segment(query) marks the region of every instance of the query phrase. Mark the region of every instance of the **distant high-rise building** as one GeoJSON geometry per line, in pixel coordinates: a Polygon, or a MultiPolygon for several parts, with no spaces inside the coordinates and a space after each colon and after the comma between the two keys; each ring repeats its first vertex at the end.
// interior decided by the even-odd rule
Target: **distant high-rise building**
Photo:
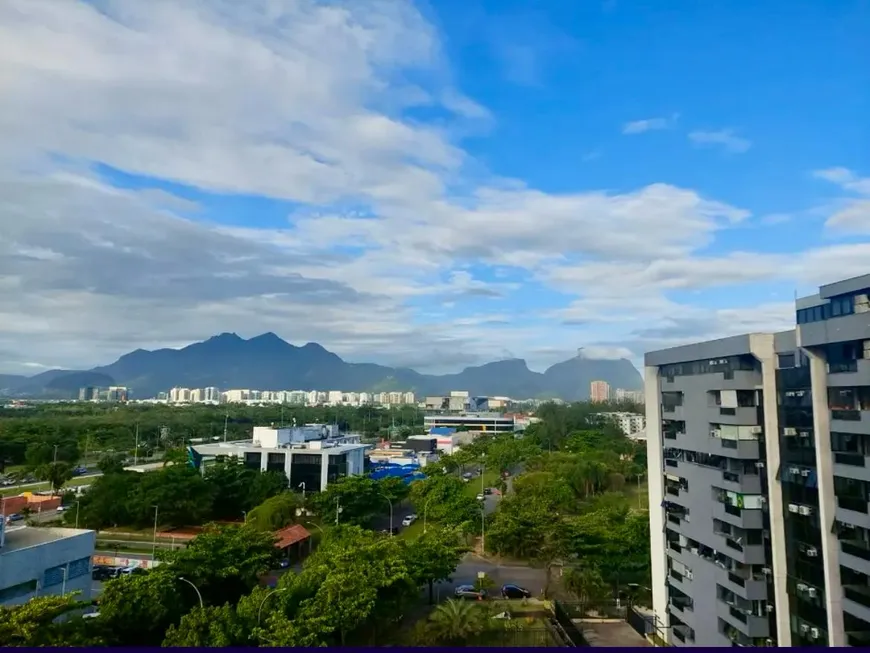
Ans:
{"type": "Polygon", "coordinates": [[[616,401],[624,401],[642,404],[644,401],[644,392],[641,390],[629,390],[618,388],[615,392],[615,397],[616,401]]]}
{"type": "Polygon", "coordinates": [[[95,387],[90,386],[80,388],[78,396],[80,401],[92,401],[98,398],[99,389],[95,387]]]}
{"type": "Polygon", "coordinates": [[[590,398],[592,402],[605,402],[610,400],[610,386],[606,381],[597,380],[590,383],[590,398]]]}

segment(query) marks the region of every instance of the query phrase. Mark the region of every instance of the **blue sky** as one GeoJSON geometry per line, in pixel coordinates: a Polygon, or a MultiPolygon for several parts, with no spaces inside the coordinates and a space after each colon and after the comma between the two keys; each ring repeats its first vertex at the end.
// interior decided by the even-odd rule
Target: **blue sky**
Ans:
{"type": "Polygon", "coordinates": [[[0,372],[31,373],[50,367],[91,367],[137,347],[179,346],[228,330],[248,337],[270,330],[295,343],[317,341],[346,358],[445,372],[503,357],[524,357],[535,370],[566,358],[583,346],[588,356],[640,358],[646,350],[749,331],[787,328],[793,318],[793,297],[831,280],[870,272],[870,4],[866,0],[738,2],[443,0],[436,2],[195,1],[46,3],[12,0],[0,6],[0,93],[0,184],[0,372]]]}

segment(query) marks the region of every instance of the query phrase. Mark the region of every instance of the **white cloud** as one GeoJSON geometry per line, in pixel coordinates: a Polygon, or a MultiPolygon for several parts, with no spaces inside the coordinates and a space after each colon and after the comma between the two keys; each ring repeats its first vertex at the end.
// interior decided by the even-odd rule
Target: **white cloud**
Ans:
{"type": "MultiPolygon", "coordinates": [[[[840,206],[828,217],[825,226],[834,231],[865,235],[870,235],[870,199],[853,199],[849,198],[842,201],[840,206]]],[[[814,171],[814,176],[837,185],[848,192],[865,196],[870,196],[870,177],[862,178],[850,170],[842,167],[814,171]]]]}
{"type": "Polygon", "coordinates": [[[674,114],[668,118],[660,117],[637,120],[625,123],[623,126],[622,133],[628,135],[640,134],[648,131],[669,129],[675,125],[678,119],[678,114],[674,114]]]}
{"type": "MultiPolygon", "coordinates": [[[[49,0],[6,0],[0,7],[0,358],[16,362],[11,372],[49,363],[73,367],[104,363],[135,347],[177,346],[227,330],[249,335],[271,330],[295,342],[318,341],[350,360],[460,368],[511,353],[530,355],[533,368],[586,345],[591,355],[614,356],[678,336],[699,339],[733,328],[776,323],[785,314],[778,303],[753,312],[701,311],[669,299],[669,292],[790,278],[807,284],[866,271],[866,244],[771,256],[745,252],[699,257],[699,251],[715,247],[717,234],[747,220],[749,211],[673,184],[655,183],[632,189],[544,193],[517,180],[492,177],[462,149],[458,135],[498,118],[454,86],[435,31],[409,3],[380,0],[324,4],[308,0],[233,0],[53,2],[49,0]],[[262,228],[256,223],[211,223],[207,208],[163,189],[123,190],[93,170],[96,163],[193,187],[203,193],[233,193],[289,200],[287,225],[262,228]],[[539,308],[529,282],[566,293],[565,306],[539,308]],[[408,118],[419,107],[439,108],[437,123],[408,118]]],[[[851,192],[863,192],[863,179],[842,169],[824,176],[851,192]]],[[[856,231],[863,216],[846,203],[830,221],[856,231]]],[[[705,141],[733,148],[740,138],[730,135],[705,141]]]]}
{"type": "Polygon", "coordinates": [[[698,146],[722,146],[727,152],[734,153],[744,153],[750,149],[752,145],[751,141],[745,138],[735,135],[734,131],[730,129],[725,129],[717,131],[694,131],[689,133],[689,139],[698,146]]]}

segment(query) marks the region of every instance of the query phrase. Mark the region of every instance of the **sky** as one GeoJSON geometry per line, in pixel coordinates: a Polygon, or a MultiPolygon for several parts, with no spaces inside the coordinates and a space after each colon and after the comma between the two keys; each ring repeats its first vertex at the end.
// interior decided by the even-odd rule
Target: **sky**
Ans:
{"type": "Polygon", "coordinates": [[[535,371],[575,355],[641,361],[645,351],[739,333],[787,329],[794,323],[794,296],[815,293],[819,284],[870,272],[870,4],[867,0],[675,0],[665,3],[636,0],[439,0],[431,2],[274,0],[4,0],[0,5],[0,372],[34,374],[53,367],[79,369],[107,363],[135,348],[179,347],[226,331],[249,337],[271,330],[293,344],[316,341],[350,361],[407,366],[436,374],[504,358],[524,357],[535,371]]]}

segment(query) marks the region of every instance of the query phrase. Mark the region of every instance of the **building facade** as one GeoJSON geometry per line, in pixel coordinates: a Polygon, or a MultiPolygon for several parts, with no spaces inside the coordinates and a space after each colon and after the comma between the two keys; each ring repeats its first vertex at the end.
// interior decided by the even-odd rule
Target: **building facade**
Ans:
{"type": "Polygon", "coordinates": [[[870,642],[870,472],[870,385],[870,279],[869,275],[823,286],[818,295],[797,300],[796,330],[774,334],[752,334],[648,353],[645,370],[654,609],[673,646],[867,646],[870,642]]]}
{"type": "Polygon", "coordinates": [[[91,573],[91,560],[95,550],[96,536],[95,531],[63,528],[34,528],[25,526],[9,527],[0,519],[0,605],[8,607],[21,604],[37,596],[77,593],[77,599],[84,601],[90,600],[92,582],[91,573]]]}
{"type": "Polygon", "coordinates": [[[440,415],[424,415],[424,426],[428,433],[431,429],[444,427],[455,429],[461,427],[470,431],[482,431],[490,433],[513,433],[517,428],[513,417],[497,413],[477,413],[471,414],[452,415],[448,414],[440,415]]]}
{"type": "Polygon", "coordinates": [[[199,456],[217,460],[227,457],[239,458],[246,466],[263,471],[279,471],[286,475],[292,489],[303,487],[308,491],[324,491],[328,485],[342,477],[363,475],[365,466],[365,452],[372,446],[360,443],[360,435],[329,437],[329,425],[315,428],[301,427],[282,429],[255,427],[252,440],[248,441],[195,445],[191,448],[199,456]]]}
{"type": "Polygon", "coordinates": [[[590,400],[593,402],[606,402],[610,400],[611,396],[611,389],[609,384],[604,381],[598,380],[590,382],[590,400]]]}

